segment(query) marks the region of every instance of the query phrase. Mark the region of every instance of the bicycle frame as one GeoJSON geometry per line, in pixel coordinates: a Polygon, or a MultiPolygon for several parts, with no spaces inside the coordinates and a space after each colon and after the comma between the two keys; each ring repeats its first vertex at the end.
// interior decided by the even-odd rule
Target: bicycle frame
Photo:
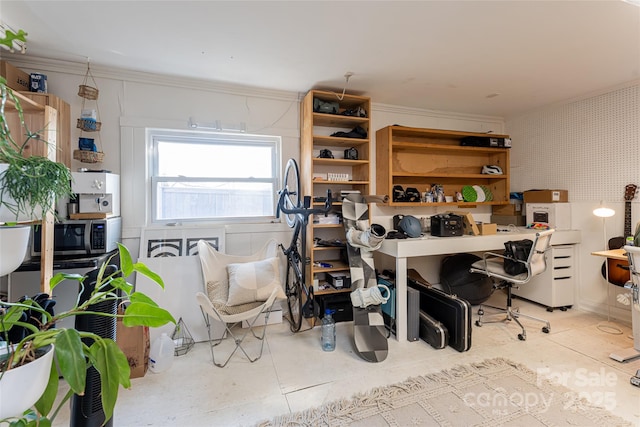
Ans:
{"type": "Polygon", "coordinates": [[[287,257],[288,262],[294,270],[296,277],[300,284],[302,289],[307,297],[307,301],[313,301],[313,287],[308,287],[306,281],[306,267],[307,263],[306,252],[306,227],[308,223],[308,217],[306,218],[302,215],[296,214],[296,217],[293,235],[289,247],[285,249],[281,244],[284,255],[287,257]],[[298,250],[297,243],[299,237],[300,239],[300,250],[298,250]]]}
{"type": "MultiPolygon", "coordinates": [[[[303,308],[300,299],[302,295],[298,295],[289,288],[289,280],[287,280],[287,297],[291,318],[291,328],[293,332],[299,331],[302,313],[311,306],[311,317],[315,317],[315,307],[313,287],[306,284],[306,272],[307,258],[306,254],[307,238],[306,229],[309,217],[314,214],[327,214],[331,208],[331,190],[327,191],[325,206],[321,208],[311,208],[311,196],[304,196],[301,204],[298,197],[297,206],[287,207],[286,199],[292,204],[289,195],[289,190],[286,185],[279,193],[276,217],[280,216],[280,212],[294,216],[293,224],[289,221],[290,226],[294,229],[292,238],[288,248],[280,244],[283,253],[287,258],[287,263],[294,275],[295,284],[294,288],[304,292],[306,300],[303,308]],[[296,302],[300,313],[295,316],[292,306],[292,302],[296,302]],[[302,248],[297,247],[298,238],[302,248]]],[[[290,162],[296,163],[292,159],[290,162]]]]}

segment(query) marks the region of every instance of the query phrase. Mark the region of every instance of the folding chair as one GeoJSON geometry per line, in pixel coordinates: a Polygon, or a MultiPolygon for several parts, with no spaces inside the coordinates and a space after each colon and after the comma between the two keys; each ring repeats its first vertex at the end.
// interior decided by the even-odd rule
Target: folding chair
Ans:
{"type": "MultiPolygon", "coordinates": [[[[270,312],[277,298],[285,299],[277,256],[277,241],[271,240],[260,250],[253,255],[245,256],[228,255],[219,252],[205,241],[201,239],[197,245],[203,274],[204,288],[207,293],[197,291],[196,298],[201,309],[207,329],[213,362],[215,366],[224,367],[239,348],[250,362],[254,362],[262,357],[266,327],[258,334],[253,330],[254,326],[266,326],[270,312]],[[249,282],[246,289],[241,289],[240,292],[254,292],[257,300],[233,304],[234,290],[229,287],[234,285],[234,277],[249,282]],[[222,364],[216,361],[214,347],[221,343],[227,334],[235,341],[235,347],[222,364]],[[251,357],[241,345],[249,333],[261,341],[259,355],[251,357]],[[220,338],[213,337],[211,319],[221,322],[225,327],[225,331],[220,338]],[[233,333],[233,327],[244,320],[249,326],[242,332],[233,333]],[[264,323],[257,324],[262,315],[264,315],[264,323]],[[260,287],[266,281],[270,282],[268,286],[260,287]]],[[[246,296],[240,300],[254,299],[246,296]]]]}

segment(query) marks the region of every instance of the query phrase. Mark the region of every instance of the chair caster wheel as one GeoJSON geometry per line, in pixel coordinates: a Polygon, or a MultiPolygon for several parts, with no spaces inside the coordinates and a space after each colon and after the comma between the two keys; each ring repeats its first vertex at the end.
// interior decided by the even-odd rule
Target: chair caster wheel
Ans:
{"type": "Polygon", "coordinates": [[[525,341],[526,339],[526,337],[522,334],[518,334],[518,339],[522,341],[525,341]]]}
{"type": "Polygon", "coordinates": [[[549,328],[545,326],[545,327],[542,328],[542,332],[544,333],[548,333],[547,334],[551,331],[550,330],[549,328]]]}
{"type": "Polygon", "coordinates": [[[554,310],[554,308],[552,307],[547,307],[546,311],[549,312],[553,312],[554,310]]]}
{"type": "Polygon", "coordinates": [[[564,306],[566,307],[561,307],[560,310],[564,312],[567,311],[568,307],[564,306]]]}
{"type": "Polygon", "coordinates": [[[480,321],[476,320],[475,323],[476,326],[481,327],[482,325],[482,323],[480,321]]]}

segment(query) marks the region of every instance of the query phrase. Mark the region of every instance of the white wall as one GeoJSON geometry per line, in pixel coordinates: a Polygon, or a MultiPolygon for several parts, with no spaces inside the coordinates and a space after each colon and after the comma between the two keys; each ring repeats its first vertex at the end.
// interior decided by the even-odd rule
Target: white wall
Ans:
{"type": "MultiPolygon", "coordinates": [[[[536,188],[565,189],[569,191],[569,200],[572,204],[572,228],[582,230],[582,242],[579,248],[579,305],[584,308],[606,314],[607,287],[600,273],[602,259],[592,256],[591,252],[605,249],[602,220],[591,213],[601,201],[616,211],[616,215],[606,220],[606,239],[624,234],[625,205],[624,198],[626,184],[640,185],[640,151],[637,146],[640,139],[640,86],[638,82],[632,82],[621,87],[569,101],[516,117],[506,119],[506,130],[513,140],[511,155],[511,177],[512,192],[536,188]]],[[[612,315],[626,321],[631,321],[628,307],[615,301],[618,294],[628,292],[622,288],[610,285],[612,315]]],[[[631,204],[631,220],[632,232],[640,216],[639,203],[635,200],[631,204]]]]}

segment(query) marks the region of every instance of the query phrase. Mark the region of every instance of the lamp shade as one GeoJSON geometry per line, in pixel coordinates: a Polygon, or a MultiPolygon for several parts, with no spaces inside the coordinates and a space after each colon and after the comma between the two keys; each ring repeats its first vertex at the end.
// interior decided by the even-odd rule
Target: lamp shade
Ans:
{"type": "Polygon", "coordinates": [[[613,209],[602,206],[599,207],[593,210],[593,214],[598,217],[605,218],[611,217],[616,213],[613,209]]]}

